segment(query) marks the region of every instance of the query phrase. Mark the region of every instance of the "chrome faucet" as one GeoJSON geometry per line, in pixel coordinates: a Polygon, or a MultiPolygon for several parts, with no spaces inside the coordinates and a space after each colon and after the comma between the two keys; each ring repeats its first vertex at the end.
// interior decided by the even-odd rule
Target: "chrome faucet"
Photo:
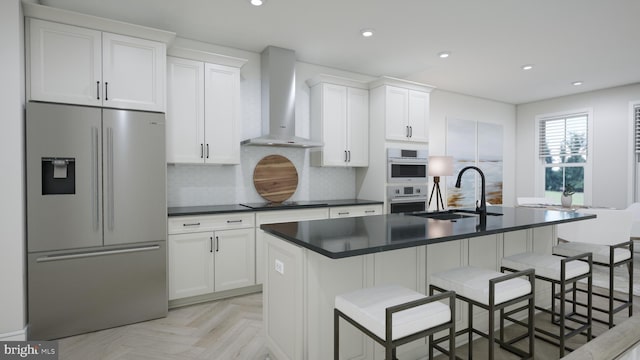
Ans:
{"type": "Polygon", "coordinates": [[[486,203],[486,193],[485,180],[485,176],[481,169],[475,166],[466,166],[459,172],[455,186],[457,188],[461,188],[461,178],[463,174],[466,170],[473,169],[479,173],[481,177],[481,196],[480,205],[478,205],[476,201],[476,211],[482,218],[486,219],[487,214],[486,203]]]}

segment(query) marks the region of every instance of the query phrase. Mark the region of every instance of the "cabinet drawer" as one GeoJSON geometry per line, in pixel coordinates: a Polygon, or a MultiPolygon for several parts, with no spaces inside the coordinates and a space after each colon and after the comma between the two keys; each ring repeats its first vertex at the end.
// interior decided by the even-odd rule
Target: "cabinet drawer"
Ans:
{"type": "Polygon", "coordinates": [[[254,227],[255,221],[254,213],[244,214],[246,213],[229,213],[231,214],[213,215],[185,216],[175,217],[170,217],[168,221],[168,234],[174,234],[196,232],[222,230],[240,228],[249,228],[254,227]]]}
{"type": "Polygon", "coordinates": [[[348,217],[367,216],[374,215],[378,215],[382,214],[382,205],[376,204],[377,205],[356,206],[352,206],[336,207],[330,208],[330,218],[348,217]]]}
{"type": "Polygon", "coordinates": [[[275,223],[285,222],[302,221],[324,219],[328,219],[328,210],[325,206],[321,208],[307,209],[267,211],[256,213],[256,222],[258,225],[275,223]]]}

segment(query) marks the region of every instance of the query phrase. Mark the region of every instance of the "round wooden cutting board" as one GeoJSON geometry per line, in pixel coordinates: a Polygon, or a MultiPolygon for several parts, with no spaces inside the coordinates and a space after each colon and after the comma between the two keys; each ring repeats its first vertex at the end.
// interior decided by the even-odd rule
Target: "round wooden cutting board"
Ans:
{"type": "Polygon", "coordinates": [[[284,201],[291,197],[296,191],[298,183],[298,174],[294,165],[290,160],[283,156],[279,155],[268,155],[260,160],[254,169],[253,178],[254,185],[260,196],[269,201],[279,203],[284,201]]]}

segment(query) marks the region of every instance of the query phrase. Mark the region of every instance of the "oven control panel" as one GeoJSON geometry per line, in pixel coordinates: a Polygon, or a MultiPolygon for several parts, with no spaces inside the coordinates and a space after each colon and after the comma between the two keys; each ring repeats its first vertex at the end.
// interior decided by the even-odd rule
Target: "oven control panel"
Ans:
{"type": "Polygon", "coordinates": [[[427,198],[427,185],[393,185],[387,187],[387,197],[389,200],[407,198],[427,198]]]}

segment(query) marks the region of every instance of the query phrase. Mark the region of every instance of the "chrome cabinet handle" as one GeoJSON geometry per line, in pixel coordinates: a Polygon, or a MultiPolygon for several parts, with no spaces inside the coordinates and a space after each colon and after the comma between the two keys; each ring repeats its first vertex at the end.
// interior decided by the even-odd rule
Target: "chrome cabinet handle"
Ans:
{"type": "Polygon", "coordinates": [[[100,100],[100,94],[99,96],[100,90],[100,81],[97,81],[96,89],[97,91],[97,100],[100,100]]]}
{"type": "Polygon", "coordinates": [[[108,82],[105,82],[105,101],[108,101],[108,82]]]}
{"type": "Polygon", "coordinates": [[[202,223],[198,222],[196,223],[185,223],[184,222],[183,227],[194,226],[198,226],[202,223]]]}
{"type": "Polygon", "coordinates": [[[348,162],[348,157],[347,150],[345,150],[344,153],[344,162],[348,162]]]}
{"type": "Polygon", "coordinates": [[[409,137],[409,126],[406,126],[406,137],[409,137]]]}
{"type": "Polygon", "coordinates": [[[92,151],[93,151],[91,159],[92,174],[92,178],[91,183],[92,183],[93,209],[93,227],[95,231],[99,231],[100,215],[100,209],[99,192],[98,190],[100,186],[99,181],[100,177],[98,164],[99,162],[99,151],[98,147],[99,141],[99,133],[97,128],[92,127],[92,134],[91,138],[92,144],[92,151]]]}
{"type": "Polygon", "coordinates": [[[348,150],[348,162],[352,161],[351,160],[351,152],[352,151],[348,150]]]}
{"type": "Polygon", "coordinates": [[[36,262],[46,262],[63,260],[72,259],[92,257],[99,256],[119,254],[136,252],[149,251],[158,249],[161,247],[158,245],[152,245],[152,246],[115,250],[103,251],[99,251],[83,253],[63,255],[53,256],[47,256],[41,257],[36,259],[36,262]]]}
{"type": "Polygon", "coordinates": [[[350,214],[350,212],[338,212],[338,215],[346,215],[350,214]]]}
{"type": "Polygon", "coordinates": [[[237,220],[229,220],[225,221],[229,224],[236,223],[242,223],[243,220],[241,219],[237,220]]]}
{"type": "Polygon", "coordinates": [[[216,250],[214,251],[219,252],[219,238],[220,237],[216,236],[216,250]]]}
{"type": "Polygon", "coordinates": [[[208,160],[209,156],[209,144],[206,144],[206,157],[208,160]]]}
{"type": "Polygon", "coordinates": [[[377,211],[373,210],[365,210],[365,213],[374,213],[377,211]]]}
{"type": "Polygon", "coordinates": [[[107,174],[106,178],[108,182],[107,188],[108,198],[108,229],[113,231],[114,227],[114,205],[114,161],[113,132],[113,128],[107,128],[107,174]]]}
{"type": "Polygon", "coordinates": [[[204,144],[201,143],[200,146],[201,144],[201,158],[204,158],[204,144]]]}
{"type": "Polygon", "coordinates": [[[210,253],[213,253],[213,237],[210,237],[210,253]]]}
{"type": "Polygon", "coordinates": [[[409,126],[409,137],[412,137],[412,126],[409,126]]]}

